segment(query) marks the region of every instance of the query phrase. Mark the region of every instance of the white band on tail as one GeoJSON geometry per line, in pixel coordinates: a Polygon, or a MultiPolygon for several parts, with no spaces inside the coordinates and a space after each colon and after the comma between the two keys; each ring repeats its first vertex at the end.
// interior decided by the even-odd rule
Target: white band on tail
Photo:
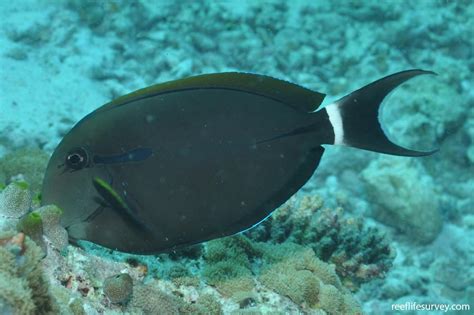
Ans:
{"type": "Polygon", "coordinates": [[[344,143],[344,132],[342,119],[339,108],[337,103],[333,103],[325,107],[327,113],[330,121],[333,128],[334,134],[334,145],[343,145],[344,143]]]}

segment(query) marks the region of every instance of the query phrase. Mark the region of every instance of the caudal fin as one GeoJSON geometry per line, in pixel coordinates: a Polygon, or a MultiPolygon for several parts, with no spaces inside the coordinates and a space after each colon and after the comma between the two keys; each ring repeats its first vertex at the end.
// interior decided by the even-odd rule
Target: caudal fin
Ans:
{"type": "Polygon", "coordinates": [[[435,74],[434,72],[421,70],[409,70],[396,73],[383,78],[367,85],[338,100],[325,108],[334,130],[334,145],[344,145],[388,154],[404,156],[423,156],[430,155],[438,150],[435,150],[426,152],[410,150],[397,145],[389,140],[387,136],[384,132],[379,119],[379,111],[380,105],[386,95],[390,93],[393,89],[408,80],[416,76],[424,74],[435,74]]]}

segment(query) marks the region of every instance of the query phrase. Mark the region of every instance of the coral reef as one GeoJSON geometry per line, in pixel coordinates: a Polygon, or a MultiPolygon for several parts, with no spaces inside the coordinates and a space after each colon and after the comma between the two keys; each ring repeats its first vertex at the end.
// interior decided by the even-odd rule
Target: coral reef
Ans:
{"type": "Polygon", "coordinates": [[[30,189],[28,184],[24,182],[13,182],[6,186],[0,193],[0,217],[16,219],[20,218],[21,216],[25,214],[30,210],[32,198],[30,189]]]}
{"type": "Polygon", "coordinates": [[[24,233],[35,242],[37,246],[38,246],[42,249],[44,254],[46,254],[46,245],[43,239],[43,222],[42,218],[39,213],[34,212],[30,212],[19,220],[19,222],[17,226],[17,230],[24,233]]]}
{"type": "Polygon", "coordinates": [[[41,265],[42,251],[38,246],[22,233],[17,234],[11,233],[3,233],[0,237],[0,313],[5,314],[16,314],[20,315],[37,314],[57,314],[57,306],[54,299],[50,296],[48,283],[43,274],[43,270],[41,265]]]}
{"type": "Polygon", "coordinates": [[[0,192],[0,218],[4,218],[0,222],[0,230],[16,229],[25,233],[39,245],[46,254],[46,246],[43,239],[43,235],[51,242],[54,248],[63,252],[68,244],[68,236],[66,230],[60,225],[60,217],[64,211],[53,205],[44,206],[31,211],[35,204],[32,200],[29,183],[23,182],[13,182],[0,192]]]}
{"type": "Polygon", "coordinates": [[[33,213],[38,213],[42,220],[43,230],[44,235],[52,244],[53,248],[54,248],[61,252],[65,251],[68,244],[68,236],[67,232],[64,227],[60,223],[60,219],[63,213],[63,210],[53,205],[46,205],[35,210],[33,213]]]}
{"type": "Polygon", "coordinates": [[[157,314],[171,315],[178,314],[214,315],[219,315],[223,314],[221,304],[214,295],[207,293],[200,294],[198,298],[191,303],[188,303],[181,298],[166,293],[162,290],[158,289],[159,285],[153,282],[137,286],[127,309],[130,313],[157,314]]]}
{"type": "Polygon", "coordinates": [[[125,273],[120,274],[109,277],[104,281],[103,288],[105,294],[109,300],[113,303],[122,304],[126,304],[129,300],[132,294],[133,290],[133,280],[130,275],[125,273]]]}
{"type": "Polygon", "coordinates": [[[267,241],[275,243],[291,242],[304,245],[313,249],[317,257],[324,261],[335,264],[337,273],[341,278],[345,286],[355,290],[362,284],[376,278],[384,277],[392,264],[395,254],[388,241],[377,229],[365,227],[361,218],[345,216],[341,207],[334,210],[323,208],[322,199],[316,195],[305,195],[292,198],[282,206],[269,218],[259,226],[245,233],[251,238],[258,241],[267,241]]]}
{"type": "Polygon", "coordinates": [[[398,92],[394,94],[390,101],[400,105],[396,106],[387,106],[383,108],[383,114],[384,124],[387,128],[388,134],[393,135],[397,142],[408,147],[419,148],[429,150],[438,147],[443,141],[447,137],[462,126],[463,122],[466,118],[463,106],[447,106],[446,101],[448,98],[452,104],[458,104],[462,103],[462,97],[457,88],[453,85],[445,83],[450,79],[445,74],[441,74],[441,78],[427,78],[423,80],[419,80],[416,84],[409,84],[398,92]],[[410,98],[410,102],[402,101],[410,98]],[[411,97],[414,95],[418,96],[415,98],[411,97]]]}
{"type": "MultiPolygon", "coordinates": [[[[437,239],[428,245],[422,246],[414,246],[410,243],[401,242],[396,244],[397,251],[401,253],[390,273],[390,277],[383,281],[374,281],[361,288],[357,295],[360,300],[367,301],[364,306],[364,313],[380,313],[389,308],[394,303],[404,303],[408,301],[421,300],[431,296],[438,296],[440,303],[452,303],[449,301],[456,301],[456,303],[473,303],[472,289],[474,284],[474,275],[470,270],[474,264],[474,230],[468,232],[450,223],[444,225],[442,232],[437,239]]],[[[458,313],[465,314],[470,314],[466,311],[458,313]]]]}
{"type": "Polygon", "coordinates": [[[183,307],[184,303],[176,297],[168,294],[160,290],[155,286],[151,284],[146,285],[135,286],[133,296],[129,304],[129,310],[132,312],[142,312],[145,314],[157,314],[170,315],[179,314],[180,307],[183,307]]]}
{"type": "Polygon", "coordinates": [[[223,295],[231,296],[237,292],[244,291],[251,291],[255,285],[253,279],[251,268],[251,261],[261,255],[261,253],[250,240],[243,236],[235,236],[217,240],[211,241],[207,243],[204,259],[206,263],[203,268],[202,274],[205,281],[210,284],[215,286],[223,295]]]}
{"type": "Polygon", "coordinates": [[[360,308],[347,289],[345,289],[336,273],[334,265],[330,265],[316,258],[314,251],[290,242],[275,244],[252,242],[247,238],[241,235],[210,241],[204,258],[206,263],[203,270],[203,274],[208,283],[216,286],[217,290],[226,296],[231,296],[244,309],[252,305],[259,306],[258,298],[252,293],[259,284],[254,280],[255,276],[262,285],[281,295],[286,296],[293,302],[307,310],[316,309],[321,309],[330,314],[360,314],[360,308]]]}
{"type": "Polygon", "coordinates": [[[395,227],[408,235],[411,239],[423,244],[431,243],[442,229],[442,219],[439,208],[439,201],[437,188],[432,178],[426,174],[422,165],[417,160],[385,156],[382,156],[373,161],[369,165],[361,174],[366,184],[368,194],[374,204],[374,216],[382,222],[395,227]]]}
{"type": "Polygon", "coordinates": [[[471,165],[474,165],[474,115],[470,115],[473,116],[469,118],[466,124],[467,128],[466,127],[466,132],[469,139],[469,146],[466,152],[466,155],[471,165]]]}
{"type": "MultiPolygon", "coordinates": [[[[27,150],[17,150],[22,145],[36,145],[50,153],[69,127],[97,106],[116,96],[150,84],[194,74],[222,71],[247,71],[268,74],[328,93],[328,102],[385,74],[414,67],[433,70],[440,75],[409,83],[393,93],[384,108],[385,126],[397,142],[418,149],[431,149],[443,142],[437,155],[413,162],[374,162],[368,170],[367,165],[378,156],[366,152],[328,146],[316,176],[304,188],[304,192],[321,194],[334,210],[326,211],[312,195],[312,207],[300,207],[297,198],[287,212],[281,210],[250,232],[252,239],[270,242],[269,248],[279,259],[270,257],[263,244],[250,241],[255,252],[239,249],[239,242],[247,242],[246,238],[222,243],[239,251],[245,258],[233,257],[224,246],[209,243],[209,257],[202,257],[203,246],[155,257],[128,257],[115,252],[70,247],[66,256],[48,247],[48,256],[42,260],[51,292],[59,302],[60,314],[130,313],[132,309],[108,302],[101,289],[105,278],[124,272],[129,273],[138,287],[163,292],[186,302],[178,311],[196,314],[323,314],[325,309],[341,310],[341,298],[336,285],[319,284],[318,309],[303,309],[294,303],[287,294],[281,295],[261,283],[263,274],[271,273],[272,267],[298,254],[288,248],[290,241],[310,246],[319,258],[329,262],[346,251],[355,250],[348,258],[339,258],[350,266],[346,275],[341,262],[333,262],[342,284],[356,287],[370,277],[355,278],[359,266],[371,266],[366,258],[386,248],[387,241],[366,229],[367,224],[382,226],[368,215],[372,209],[375,219],[397,228],[388,230],[398,254],[388,278],[363,283],[357,294],[367,314],[385,314],[394,302],[419,301],[473,304],[473,225],[474,110],[472,40],[474,5],[473,1],[328,1],[262,2],[240,1],[161,2],[146,0],[138,2],[116,1],[98,4],[92,1],[73,0],[64,2],[5,1],[0,12],[4,32],[0,35],[4,53],[0,56],[2,83],[0,126],[0,191],[14,182],[30,181],[33,201],[26,197],[23,206],[1,207],[7,203],[0,197],[0,230],[15,228],[19,217],[36,208],[47,153],[35,150],[44,157],[37,159],[27,150]],[[252,278],[251,291],[232,290],[232,274],[243,279],[252,278]],[[341,204],[351,215],[364,216],[364,225],[336,209],[341,204]],[[343,238],[333,231],[343,232],[347,229],[356,231],[361,229],[363,237],[349,241],[355,233],[348,231],[343,238]],[[337,189],[345,189],[345,203],[338,199],[337,189]],[[298,210],[309,211],[308,217],[296,218],[298,210]],[[219,266],[211,257],[223,257],[226,263],[219,266]],[[428,237],[424,236],[424,217],[428,226],[428,237]],[[310,241],[321,234],[320,244],[310,241]],[[352,171],[352,182],[343,178],[352,171]],[[360,181],[362,169],[368,178],[360,181]],[[412,244],[418,238],[423,246],[412,244]],[[364,248],[373,243],[375,250],[364,248]]],[[[13,282],[0,281],[0,295],[11,292],[7,298],[30,295],[24,275],[13,282]]],[[[378,260],[380,271],[391,264],[391,253],[378,260]]],[[[0,313],[12,313],[8,300],[0,300],[0,313]]],[[[304,294],[291,294],[296,301],[317,300],[304,294]]],[[[15,305],[32,309],[28,299],[20,299],[15,305]]],[[[15,194],[27,192],[8,186],[15,194]]],[[[291,261],[291,271],[300,272],[291,261]]],[[[371,269],[361,268],[364,274],[371,269]]]]}
{"type": "MultiPolygon", "coordinates": [[[[261,274],[260,279],[264,285],[274,290],[278,293],[287,296],[296,303],[301,304],[305,303],[310,307],[314,307],[319,300],[318,296],[320,292],[320,283],[322,278],[327,278],[328,274],[325,269],[329,266],[314,258],[314,252],[310,251],[302,253],[294,258],[289,258],[281,262],[269,265],[261,274]],[[324,275],[320,278],[318,273],[322,268],[324,275]]],[[[331,283],[336,284],[340,287],[340,283],[331,283]]],[[[331,271],[334,275],[334,270],[331,271]]]]}

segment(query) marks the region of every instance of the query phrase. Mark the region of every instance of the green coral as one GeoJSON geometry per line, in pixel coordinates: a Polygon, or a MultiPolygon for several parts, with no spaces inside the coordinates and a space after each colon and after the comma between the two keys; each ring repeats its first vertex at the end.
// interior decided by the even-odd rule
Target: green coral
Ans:
{"type": "Polygon", "coordinates": [[[53,247],[64,253],[68,242],[68,235],[66,230],[61,226],[60,221],[63,211],[59,208],[53,205],[44,206],[34,211],[27,213],[31,210],[32,197],[29,184],[25,182],[11,182],[0,194],[0,215],[12,222],[10,225],[16,225],[17,230],[24,232],[46,251],[46,246],[43,239],[43,235],[52,242],[53,247]]]}
{"type": "Polygon", "coordinates": [[[22,218],[19,222],[18,229],[23,232],[29,236],[34,235],[38,233],[38,230],[42,235],[42,219],[40,214],[36,212],[31,212],[22,218]]]}
{"type": "Polygon", "coordinates": [[[220,303],[212,294],[203,294],[197,299],[196,303],[188,304],[183,305],[180,309],[181,314],[207,315],[223,315],[222,307],[220,303]]]}
{"type": "Polygon", "coordinates": [[[25,181],[14,181],[13,184],[17,186],[19,188],[23,190],[28,190],[30,189],[30,185],[25,181]]]}
{"type": "Polygon", "coordinates": [[[40,214],[36,212],[31,212],[24,216],[19,222],[17,226],[17,230],[23,232],[33,240],[38,246],[42,248],[44,253],[46,253],[46,246],[43,239],[43,222],[42,218],[40,214]]]}
{"type": "Polygon", "coordinates": [[[179,309],[185,306],[185,303],[176,297],[168,294],[158,289],[156,284],[151,283],[144,285],[139,285],[134,288],[132,297],[128,305],[128,310],[132,313],[137,313],[155,315],[153,314],[172,315],[178,314],[180,313],[179,309]]]}
{"type": "Polygon", "coordinates": [[[251,269],[252,261],[262,254],[253,243],[247,238],[243,236],[235,236],[211,241],[207,243],[206,251],[204,257],[206,263],[203,268],[202,274],[204,279],[207,283],[215,286],[223,294],[227,296],[231,296],[237,292],[252,290],[255,286],[251,269]]]}
{"type": "Polygon", "coordinates": [[[133,314],[161,314],[165,315],[170,314],[185,314],[208,315],[219,315],[223,314],[221,304],[213,294],[207,293],[201,293],[197,300],[193,303],[186,302],[175,296],[164,292],[158,288],[158,284],[155,280],[146,284],[141,284],[134,287],[132,297],[127,306],[127,311],[133,314]]]}
{"type": "Polygon", "coordinates": [[[168,275],[171,280],[175,285],[179,286],[183,285],[184,286],[192,286],[196,287],[199,286],[200,282],[199,278],[192,275],[187,267],[181,264],[176,264],[171,267],[168,273],[168,275]]]}
{"type": "Polygon", "coordinates": [[[55,301],[51,298],[47,281],[43,275],[43,271],[41,266],[42,250],[32,241],[22,233],[14,235],[13,233],[7,233],[0,236],[0,314],[16,314],[20,315],[39,314],[56,314],[58,310],[55,301]]]}
{"type": "Polygon", "coordinates": [[[314,310],[321,309],[330,314],[360,314],[360,308],[348,290],[344,287],[336,273],[335,267],[317,258],[313,250],[290,242],[286,242],[279,244],[272,244],[264,242],[254,242],[242,235],[238,235],[208,242],[204,258],[203,277],[207,283],[215,286],[217,290],[225,296],[229,296],[244,308],[258,306],[259,301],[252,293],[256,286],[256,279],[263,285],[279,294],[287,297],[305,310],[314,310]]]}
{"type": "Polygon", "coordinates": [[[346,314],[348,315],[353,314],[355,315],[362,314],[360,306],[357,302],[348,292],[342,291],[334,286],[330,285],[322,284],[320,288],[319,298],[319,302],[318,306],[325,311],[330,315],[346,314]]]}
{"type": "Polygon", "coordinates": [[[319,280],[310,270],[299,270],[294,268],[288,269],[282,269],[288,265],[286,264],[277,264],[263,273],[260,279],[264,285],[274,290],[278,293],[284,296],[288,296],[293,301],[298,304],[307,303],[310,307],[315,306],[318,301],[319,287],[319,280]]]}
{"type": "Polygon", "coordinates": [[[261,250],[250,240],[247,237],[240,235],[234,236],[208,242],[206,245],[205,260],[209,262],[220,262],[226,260],[232,261],[249,268],[251,264],[249,258],[262,256],[261,250]]]}
{"type": "Polygon", "coordinates": [[[286,244],[283,249],[276,249],[282,245],[266,245],[266,256],[269,261],[276,260],[277,262],[269,264],[263,268],[262,272],[259,279],[264,285],[282,295],[289,297],[293,302],[306,308],[321,309],[330,314],[360,314],[360,307],[347,289],[341,283],[335,271],[334,265],[330,265],[322,261],[316,257],[314,251],[295,244],[286,244]],[[283,251],[287,251],[287,256],[282,255],[283,251]]]}

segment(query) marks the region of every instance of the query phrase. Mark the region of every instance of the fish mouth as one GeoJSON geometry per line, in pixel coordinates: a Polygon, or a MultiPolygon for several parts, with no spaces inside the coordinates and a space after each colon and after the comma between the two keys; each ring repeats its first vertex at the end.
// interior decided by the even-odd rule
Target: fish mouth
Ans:
{"type": "Polygon", "coordinates": [[[79,239],[75,238],[77,237],[72,236],[70,230],[70,226],[66,227],[65,228],[65,229],[68,235],[68,239],[71,244],[76,245],[78,244],[79,239]]]}
{"type": "Polygon", "coordinates": [[[71,243],[76,244],[80,240],[82,240],[87,239],[86,230],[86,226],[85,228],[84,223],[81,222],[79,223],[72,224],[66,227],[65,228],[68,234],[68,238],[71,243]]]}

